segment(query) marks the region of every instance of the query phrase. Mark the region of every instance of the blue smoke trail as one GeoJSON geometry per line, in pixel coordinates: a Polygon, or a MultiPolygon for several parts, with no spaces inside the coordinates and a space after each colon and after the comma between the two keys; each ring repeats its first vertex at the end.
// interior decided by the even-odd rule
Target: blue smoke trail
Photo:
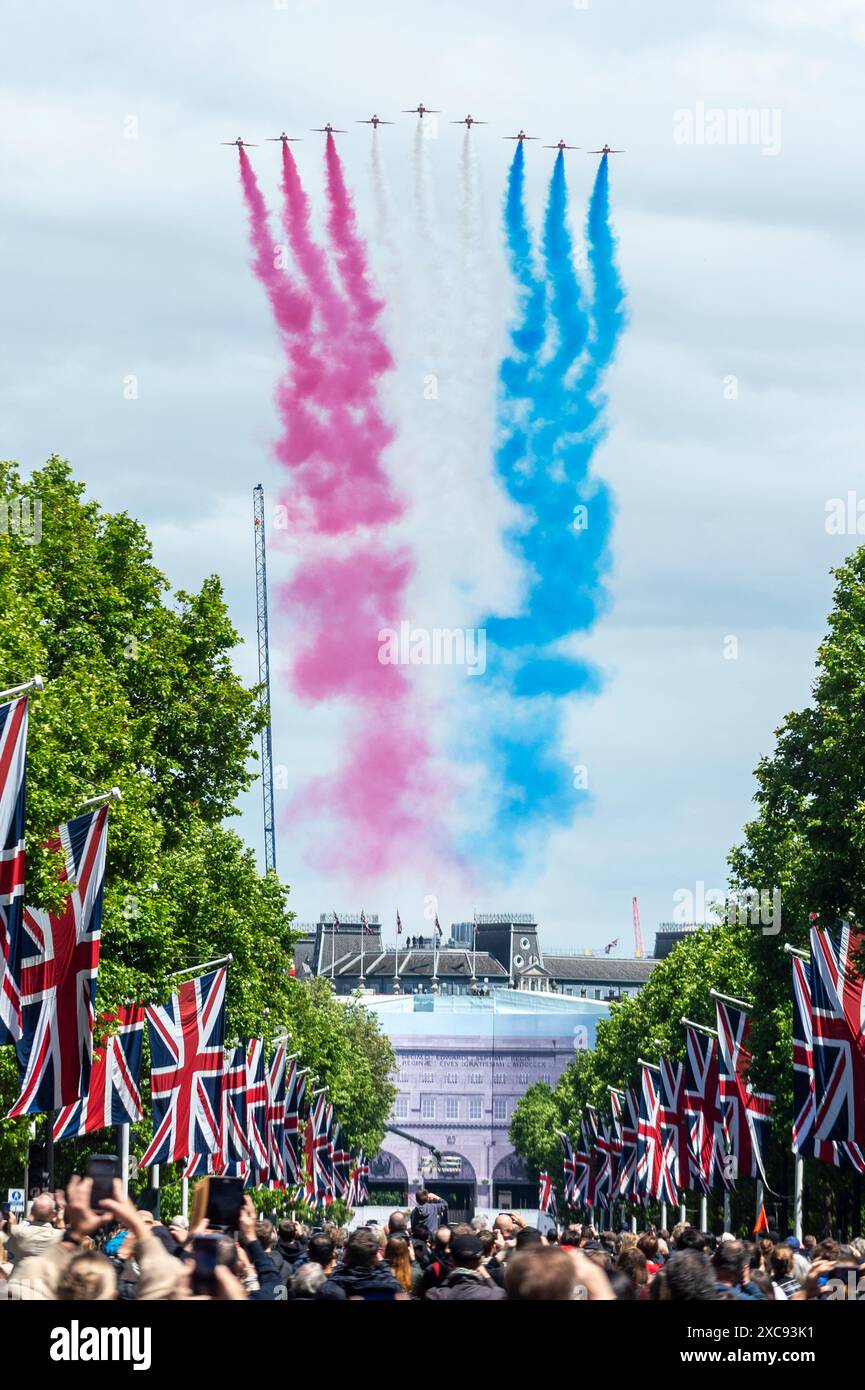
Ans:
{"type": "Polygon", "coordinates": [[[506,790],[495,821],[499,841],[512,856],[516,832],[534,821],[569,821],[576,807],[570,769],[563,767],[560,750],[561,696],[597,692],[601,681],[591,665],[549,649],[573,632],[589,630],[604,609],[613,509],[611,490],[590,475],[593,456],[605,433],[605,399],[597,385],[613,358],[625,323],[624,291],[615,260],[616,243],[610,227],[607,157],[601,159],[589,206],[587,236],[592,287],[592,305],[585,306],[567,216],[567,186],[562,152],[556,157],[542,231],[546,282],[536,277],[525,209],[522,146],[518,146],[510,171],[505,202],[505,230],[509,262],[520,292],[521,317],[511,333],[512,351],[501,367],[503,439],[496,454],[497,469],[511,497],[525,508],[526,526],[508,541],[532,578],[522,614],[486,620],[489,666],[499,693],[504,688],[518,700],[511,727],[494,729],[490,758],[506,790]],[[578,529],[574,519],[578,506],[587,507],[588,525],[578,529]]]}
{"type": "Polygon", "coordinates": [[[546,293],[544,281],[536,276],[533,263],[532,240],[525,210],[524,184],[525,176],[523,144],[518,142],[509,172],[504,211],[508,263],[518,289],[518,318],[510,332],[511,352],[501,363],[500,376],[503,437],[496,456],[497,470],[512,496],[519,498],[521,486],[521,469],[528,447],[528,427],[531,386],[537,360],[546,336],[546,293]]]}

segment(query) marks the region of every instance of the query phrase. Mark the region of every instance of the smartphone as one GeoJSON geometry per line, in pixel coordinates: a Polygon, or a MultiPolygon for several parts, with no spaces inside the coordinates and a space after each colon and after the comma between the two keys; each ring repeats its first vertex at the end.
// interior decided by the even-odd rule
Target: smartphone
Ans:
{"type": "Polygon", "coordinates": [[[193,1236],[192,1251],[194,1266],[191,1282],[192,1294],[212,1296],[218,1291],[215,1276],[215,1270],[219,1261],[219,1242],[220,1238],[216,1235],[206,1233],[193,1236]]]}
{"type": "Polygon", "coordinates": [[[117,1155],[91,1155],[87,1163],[87,1176],[92,1179],[92,1190],[90,1202],[92,1210],[98,1210],[101,1201],[114,1195],[113,1180],[119,1176],[119,1161],[117,1155]]]}
{"type": "Polygon", "coordinates": [[[11,1211],[11,1203],[8,1201],[4,1201],[0,1204],[0,1208],[4,1217],[8,1217],[11,1211]]]}
{"type": "Polygon", "coordinates": [[[193,1201],[192,1226],[196,1225],[205,1216],[211,1229],[220,1228],[230,1231],[237,1230],[239,1223],[239,1215],[243,1205],[244,1193],[244,1179],[208,1176],[202,1179],[195,1187],[193,1201]]]}

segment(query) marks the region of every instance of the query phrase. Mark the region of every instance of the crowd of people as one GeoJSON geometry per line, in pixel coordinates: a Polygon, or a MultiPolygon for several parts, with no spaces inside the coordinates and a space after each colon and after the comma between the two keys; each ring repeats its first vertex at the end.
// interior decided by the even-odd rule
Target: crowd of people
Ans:
{"type": "Polygon", "coordinates": [[[91,1179],[75,1177],[64,1192],[37,1194],[21,1221],[10,1212],[0,1230],[0,1299],[77,1301],[194,1299],[274,1301],[633,1301],[802,1300],[865,1297],[865,1239],[845,1243],[808,1236],[802,1242],[770,1232],[751,1242],[726,1233],[716,1237],[681,1222],[671,1230],[601,1232],[586,1223],[540,1231],[515,1212],[450,1224],[446,1204],[432,1192],[419,1191],[410,1210],[392,1210],[385,1226],[372,1221],[348,1231],[330,1223],[313,1228],[294,1220],[261,1219],[249,1195],[244,1198],[236,1230],[210,1230],[205,1219],[192,1228],[182,1215],[163,1223],[124,1195],[117,1181],[111,1197],[94,1200],[91,1179]]]}

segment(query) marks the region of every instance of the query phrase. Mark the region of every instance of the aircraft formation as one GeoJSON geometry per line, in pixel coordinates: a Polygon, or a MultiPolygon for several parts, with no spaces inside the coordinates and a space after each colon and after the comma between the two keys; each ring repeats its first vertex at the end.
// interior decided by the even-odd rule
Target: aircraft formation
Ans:
{"type": "MultiPolygon", "coordinates": [[[[421,120],[427,115],[442,114],[439,109],[426,107],[422,101],[416,107],[403,110],[402,114],[416,115],[421,120]]],[[[396,124],[383,118],[375,113],[368,118],[359,119],[354,123],[371,125],[375,131],[381,126],[396,124]]],[[[469,130],[478,125],[486,125],[490,123],[476,118],[468,113],[465,117],[449,122],[456,125],[463,125],[469,130]]],[[[345,129],[335,127],[328,121],[324,126],[312,128],[313,133],[325,133],[328,137],[338,134],[348,133],[345,129]]],[[[532,141],[541,138],[526,133],[522,128],[514,135],[508,135],[501,138],[519,142],[532,141]]],[[[546,145],[542,147],[562,152],[581,148],[567,143],[563,138],[554,144],[546,145]]],[[[623,149],[611,148],[606,142],[600,149],[585,151],[591,154],[609,155],[623,153],[623,149]]],[[[280,142],[284,145],[296,141],[302,137],[290,137],[283,131],[278,137],[267,137],[268,142],[280,142]]],[[[239,148],[257,147],[252,143],[239,138],[221,144],[239,148]]]]}

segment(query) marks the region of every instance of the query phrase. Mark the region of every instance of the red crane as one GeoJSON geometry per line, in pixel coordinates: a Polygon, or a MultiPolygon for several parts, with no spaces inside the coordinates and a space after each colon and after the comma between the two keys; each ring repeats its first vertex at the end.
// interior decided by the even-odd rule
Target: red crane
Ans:
{"type": "Polygon", "coordinates": [[[632,898],[635,953],[637,958],[641,958],[644,953],[644,947],[637,896],[632,898]]]}

